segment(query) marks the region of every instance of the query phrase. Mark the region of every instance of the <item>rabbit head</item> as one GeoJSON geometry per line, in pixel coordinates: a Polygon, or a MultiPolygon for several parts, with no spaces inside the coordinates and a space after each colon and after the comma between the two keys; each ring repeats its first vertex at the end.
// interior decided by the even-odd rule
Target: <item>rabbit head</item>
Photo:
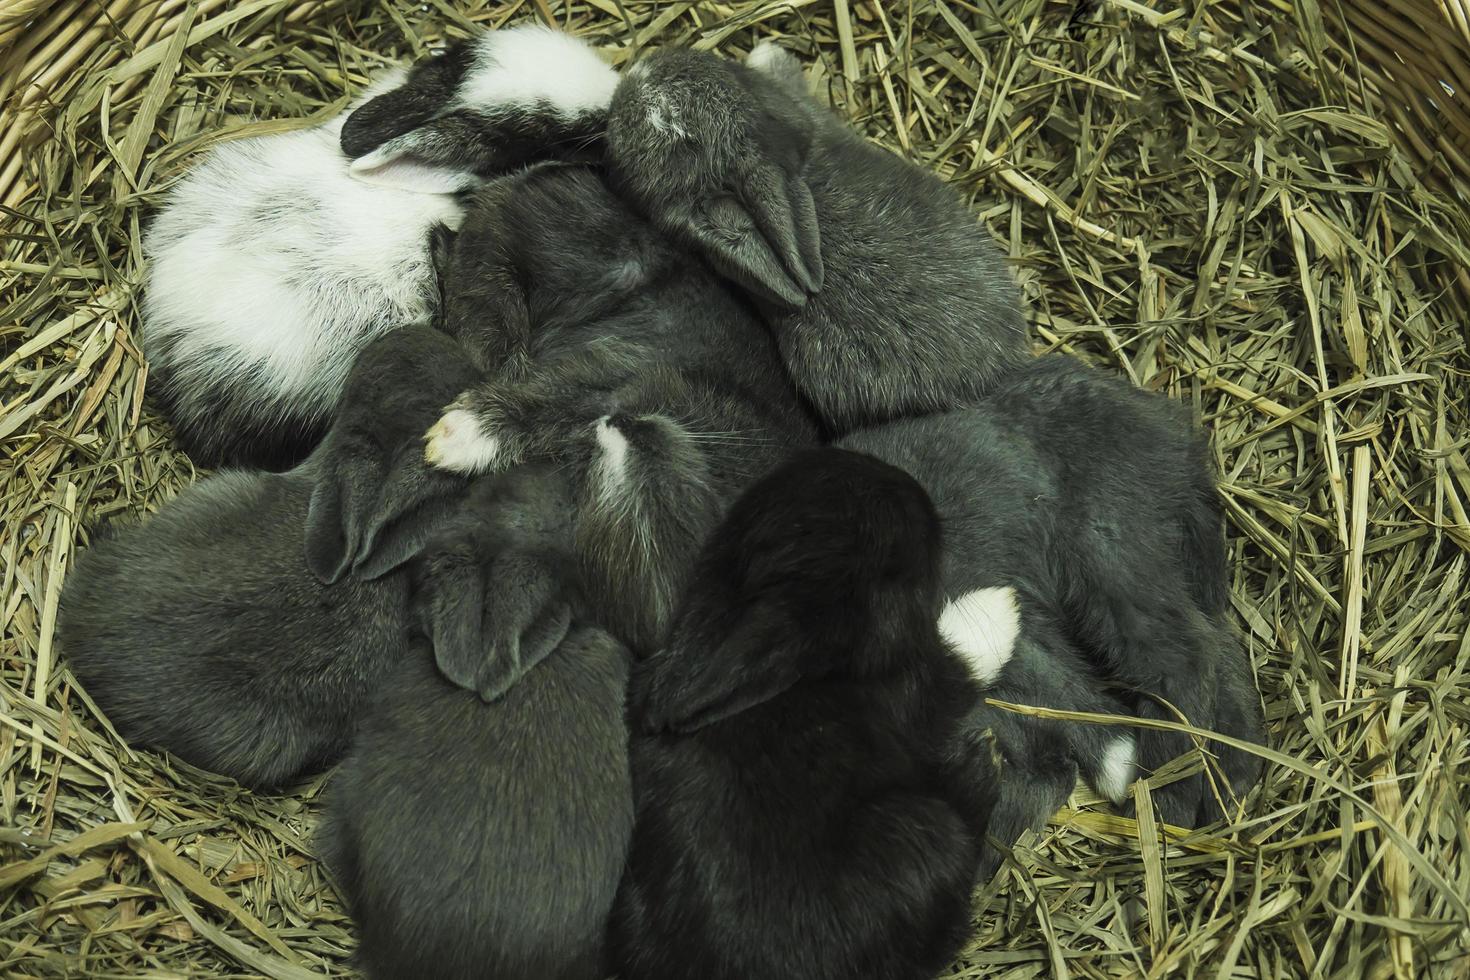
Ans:
{"type": "Polygon", "coordinates": [[[351,173],[362,180],[430,194],[471,190],[487,178],[544,157],[562,158],[596,150],[617,76],[589,47],[568,35],[537,25],[526,25],[455,42],[441,54],[416,64],[402,85],[372,99],[352,113],[343,124],[340,139],[343,152],[352,159],[351,173]]]}
{"type": "Polygon", "coordinates": [[[615,158],[641,160],[642,166],[623,172],[630,196],[637,201],[661,201],[654,213],[667,231],[693,238],[720,272],[758,296],[780,306],[799,307],[822,286],[823,268],[815,206],[804,173],[814,134],[811,107],[793,97],[784,61],[770,74],[693,50],[666,50],[653,55],[629,69],[613,101],[608,131],[615,158]],[[709,106],[696,117],[680,106],[709,106]],[[708,193],[715,183],[729,189],[723,193],[708,193]]]}
{"type": "Polygon", "coordinates": [[[639,710],[645,730],[692,731],[768,700],[806,679],[878,676],[903,667],[908,653],[921,644],[939,645],[936,623],[940,604],[940,526],[934,507],[921,487],[903,471],[865,455],[834,448],[803,451],[751,487],[734,505],[701,554],[665,649],[651,659],[639,710]]]}
{"type": "Polygon", "coordinates": [[[350,572],[366,579],[376,578],[402,565],[416,553],[444,515],[442,503],[464,489],[465,481],[454,474],[432,469],[422,459],[422,433],[457,393],[480,379],[459,343],[429,327],[409,327],[390,332],[365,348],[355,361],[326,439],[305,465],[315,480],[306,522],[305,545],[308,568],[324,583],[334,584],[350,572]]]}

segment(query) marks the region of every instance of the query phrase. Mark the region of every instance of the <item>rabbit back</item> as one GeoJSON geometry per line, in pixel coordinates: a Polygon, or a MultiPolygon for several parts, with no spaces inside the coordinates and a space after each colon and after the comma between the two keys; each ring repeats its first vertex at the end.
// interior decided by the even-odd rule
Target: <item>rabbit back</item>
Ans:
{"type": "Polygon", "coordinates": [[[401,577],[324,587],[305,567],[301,536],[311,485],[299,474],[276,475],[225,470],[187,490],[140,526],[119,530],[84,552],[70,576],[61,601],[59,632],[72,669],[121,734],[131,741],[167,749],[187,762],[266,788],[335,761],[346,748],[358,708],[399,656],[405,639],[407,585],[401,577]]]}
{"type": "Polygon", "coordinates": [[[405,324],[429,322],[439,297],[430,243],[435,227],[458,225],[461,209],[452,197],[372,186],[352,178],[336,141],[341,122],[298,132],[242,139],[214,148],[177,184],[143,240],[149,268],[143,303],[143,346],[153,371],[154,389],[185,447],[202,463],[241,462],[288,464],[299,460],[321,435],[356,352],[377,335],[405,324]]]}
{"type": "Polygon", "coordinates": [[[603,978],[605,929],[634,821],[622,708],[627,670],[622,648],[600,631],[581,628],[491,704],[441,677],[426,646],[414,649],[396,682],[376,700],[330,791],[322,845],[361,928],[360,960],[369,977],[603,978]]]}

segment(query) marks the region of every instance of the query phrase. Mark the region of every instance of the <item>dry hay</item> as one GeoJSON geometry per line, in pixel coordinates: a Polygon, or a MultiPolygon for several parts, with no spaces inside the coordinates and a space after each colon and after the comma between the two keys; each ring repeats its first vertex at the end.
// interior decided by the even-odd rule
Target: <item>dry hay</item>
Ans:
{"type": "Polygon", "coordinates": [[[1466,213],[1425,190],[1385,124],[1342,104],[1375,104],[1351,73],[1322,70],[1322,14],[1313,0],[1260,0],[1176,9],[1171,1],[919,0],[752,3],[540,0],[466,11],[445,4],[137,1],[0,2],[0,95],[7,98],[0,162],[5,242],[0,263],[0,552],[4,633],[0,671],[0,973],[18,976],[341,975],[351,928],[308,844],[321,779],[285,796],[252,795],[155,753],[129,751],[75,686],[53,638],[57,593],[86,525],[159,504],[196,476],[142,399],[146,375],[136,344],[139,227],[168,181],[215,140],[334,110],[383,56],[420,55],[439,33],[539,16],[588,35],[621,62],[646,44],[690,44],[735,53],[770,35],[817,59],[817,73],[872,137],[947,174],[1007,248],[1033,307],[1037,337],[1193,403],[1214,431],[1229,517],[1235,605],[1266,703],[1273,745],[1269,776],[1230,825],[1191,835],[1110,815],[1078,800],[977,895],[975,939],[956,967],[958,976],[1466,976],[1470,891],[1467,750],[1470,368],[1465,320],[1466,213]]]}

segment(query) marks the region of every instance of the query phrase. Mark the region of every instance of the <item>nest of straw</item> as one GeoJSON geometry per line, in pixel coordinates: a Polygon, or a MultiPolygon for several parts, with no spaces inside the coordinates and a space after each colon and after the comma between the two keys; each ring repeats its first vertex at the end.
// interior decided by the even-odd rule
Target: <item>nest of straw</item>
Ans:
{"type": "Polygon", "coordinates": [[[145,400],[147,369],[137,347],[140,230],[159,195],[198,152],[224,138],[293,127],[335,111],[384,59],[420,56],[441,36],[535,16],[587,36],[621,64],[649,45],[682,44],[737,53],[770,36],[800,52],[865,133],[952,180],[1007,250],[1030,303],[1036,338],[1192,404],[1213,432],[1229,521],[1234,603],[1264,700],[1271,738],[1267,778],[1229,822],[1192,833],[1113,815],[1080,795],[976,894],[974,939],[955,965],[956,976],[1466,976],[1470,903],[1468,571],[1470,551],[1470,363],[1461,270],[1470,258],[1470,222],[1443,172],[1420,166],[1378,84],[1353,84],[1353,48],[1328,38],[1315,0],[1243,0],[1175,10],[1169,0],[914,0],[754,3],[545,0],[509,5],[195,0],[0,2],[0,460],[0,973],[17,976],[343,976],[353,943],[350,924],[310,846],[322,779],[262,796],[121,741],[74,682],[53,636],[58,593],[89,526],[157,506],[197,477],[145,400]]]}

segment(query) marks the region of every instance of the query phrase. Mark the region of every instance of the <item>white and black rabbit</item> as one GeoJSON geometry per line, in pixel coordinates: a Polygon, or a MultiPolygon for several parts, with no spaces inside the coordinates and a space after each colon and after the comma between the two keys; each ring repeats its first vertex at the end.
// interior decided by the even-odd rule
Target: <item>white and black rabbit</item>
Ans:
{"type": "Polygon", "coordinates": [[[569,465],[582,491],[582,555],[596,621],[641,651],[656,644],[695,552],[720,511],[741,489],[796,447],[814,442],[817,430],[785,373],[769,333],[743,297],[696,256],[669,240],[615,195],[594,165],[542,163],[478,191],[446,264],[444,326],[474,352],[491,378],[463,395],[429,434],[427,456],[438,468],[463,473],[498,471],[529,460],[552,459],[569,465]]]}
{"type": "Polygon", "coordinates": [[[607,136],[610,165],[618,186],[661,228],[689,243],[757,300],[798,388],[834,437],[861,425],[955,408],[982,394],[1030,356],[1017,291],[991,238],[959,196],[936,176],[865,140],[807,93],[799,65],[789,54],[769,44],[757,48],[745,66],[692,50],[660,51],[627,70],[611,101],[607,136]]]}
{"type": "Polygon", "coordinates": [[[988,746],[962,736],[980,693],[966,666],[939,635],[941,538],[939,519],[921,488],[907,475],[870,457],[829,448],[802,452],[753,486],[735,503],[701,555],[666,648],[636,665],[629,700],[637,823],[610,933],[614,959],[623,976],[641,978],[928,978],[949,963],[969,933],[971,896],[997,781],[988,746]]]}
{"type": "MultiPolygon", "coordinates": [[[[871,454],[907,471],[925,487],[945,523],[945,593],[961,602],[946,622],[946,633],[975,648],[990,642],[998,652],[990,697],[1069,710],[1118,712],[1114,698],[1099,692],[1088,668],[1131,693],[1130,714],[1177,721],[1155,698],[1165,699],[1196,725],[1255,742],[1262,737],[1262,716],[1245,655],[1224,615],[1225,567],[1222,520],[1207,443],[1178,405],[1060,354],[1037,358],[1005,379],[975,408],[891,423],[849,435],[839,445],[871,454]]],[[[1016,819],[1009,836],[1040,820],[1065,799],[1073,774],[1047,779],[1070,759],[1102,791],[1118,800],[1131,780],[1134,742],[1116,728],[1046,722],[986,709],[1003,761],[1003,772],[1031,772],[1034,778],[1008,781],[1005,812],[1016,819]]],[[[1188,826],[1219,811],[1205,782],[1196,776],[1154,791],[1154,797],[1168,822],[1188,826]]],[[[1150,771],[1192,746],[1188,738],[1146,729],[1138,735],[1138,761],[1150,771]]],[[[1243,793],[1260,774],[1258,757],[1220,745],[1215,750],[1232,791],[1243,793]]]]}
{"type": "Polygon", "coordinates": [[[400,71],[377,83],[357,102],[375,107],[369,115],[338,116],[314,129],[231,141],[212,150],[174,187],[143,241],[148,270],[143,302],[143,347],[151,369],[151,390],[174,425],[181,443],[199,463],[289,466],[303,458],[323,433],[354,356],[370,339],[403,325],[430,323],[438,305],[435,248],[462,219],[462,205],[453,192],[475,187],[487,176],[518,165],[533,148],[564,155],[570,146],[497,146],[498,130],[487,129],[476,142],[465,138],[465,128],[505,112],[540,121],[541,135],[578,130],[588,101],[605,104],[617,77],[592,51],[573,38],[539,27],[521,27],[463,41],[408,74],[400,71]],[[461,152],[452,166],[421,160],[410,137],[388,142],[369,160],[351,161],[338,144],[362,138],[362,130],[396,134],[421,125],[430,111],[454,126],[461,152]],[[443,89],[437,104],[427,111],[400,87],[431,75],[443,89]]]}
{"type": "MultiPolygon", "coordinates": [[[[605,932],[634,825],[624,709],[628,652],[604,631],[576,623],[529,657],[511,660],[477,628],[518,612],[502,608],[510,594],[502,580],[483,579],[476,590],[440,567],[423,567],[419,590],[421,628],[433,641],[414,645],[368,710],[347,758],[332,780],[320,841],[361,933],[358,961],[369,978],[493,978],[508,980],[602,980],[611,972],[605,960],[605,932]],[[433,662],[446,660],[445,642],[452,660],[478,655],[499,679],[489,701],[448,681],[433,662]]],[[[525,549],[531,560],[550,556],[549,577],[560,581],[566,569],[542,540],[525,549]]],[[[533,509],[559,501],[560,493],[521,488],[518,496],[533,509]]],[[[565,515],[547,512],[546,524],[565,515]]],[[[523,481],[520,470],[505,479],[523,481]]]]}
{"type": "Polygon", "coordinates": [[[61,599],[59,634],[72,670],[125,738],[171,751],[188,762],[258,787],[274,786],[335,761],[343,752],[364,699],[407,655],[409,583],[405,574],[389,574],[457,514],[466,481],[421,464],[421,433],[447,399],[478,377],[457,342],[425,326],[395,331],[369,345],[352,368],[334,425],[308,461],[283,474],[225,470],[194,485],[138,527],[113,530],[84,553],[69,577],[61,599]],[[373,562],[356,577],[343,574],[369,546],[373,562]],[[384,458],[400,460],[391,480],[378,480],[384,458]],[[334,585],[324,585],[312,567],[335,574],[334,585]],[[343,523],[342,509],[362,518],[343,523]]]}

